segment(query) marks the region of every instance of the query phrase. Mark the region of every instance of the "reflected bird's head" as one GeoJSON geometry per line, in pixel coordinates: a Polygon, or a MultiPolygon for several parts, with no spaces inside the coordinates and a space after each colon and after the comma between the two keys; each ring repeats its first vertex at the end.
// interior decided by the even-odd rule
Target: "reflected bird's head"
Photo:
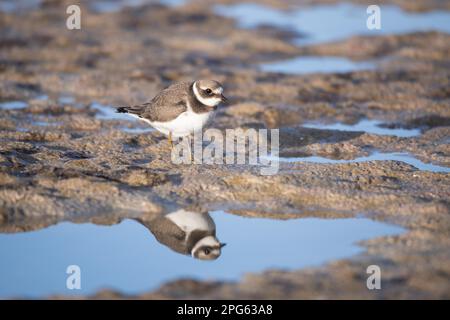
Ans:
{"type": "Polygon", "coordinates": [[[221,254],[221,248],[225,246],[225,243],[220,243],[216,237],[212,236],[207,236],[198,241],[192,250],[192,256],[197,259],[204,260],[214,260],[218,258],[221,254]]]}

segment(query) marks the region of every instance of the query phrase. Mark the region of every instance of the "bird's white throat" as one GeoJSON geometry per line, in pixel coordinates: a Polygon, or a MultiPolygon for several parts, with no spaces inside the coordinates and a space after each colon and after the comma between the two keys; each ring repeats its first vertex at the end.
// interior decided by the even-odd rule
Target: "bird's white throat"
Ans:
{"type": "Polygon", "coordinates": [[[195,96],[198,101],[205,105],[212,107],[217,106],[221,101],[221,99],[216,97],[205,98],[201,96],[198,90],[197,86],[197,82],[195,82],[193,86],[193,91],[195,96]]]}

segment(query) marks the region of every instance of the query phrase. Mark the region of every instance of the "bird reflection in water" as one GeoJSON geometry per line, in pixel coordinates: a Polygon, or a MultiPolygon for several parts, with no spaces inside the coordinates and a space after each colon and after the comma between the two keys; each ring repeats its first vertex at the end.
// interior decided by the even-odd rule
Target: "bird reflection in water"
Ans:
{"type": "Polygon", "coordinates": [[[216,227],[214,221],[207,212],[203,213],[188,211],[181,209],[174,212],[146,221],[139,219],[136,220],[149,229],[158,241],[164,245],[181,254],[190,255],[196,259],[207,260],[216,260],[221,254],[221,249],[226,245],[218,240],[216,236],[216,227]]]}

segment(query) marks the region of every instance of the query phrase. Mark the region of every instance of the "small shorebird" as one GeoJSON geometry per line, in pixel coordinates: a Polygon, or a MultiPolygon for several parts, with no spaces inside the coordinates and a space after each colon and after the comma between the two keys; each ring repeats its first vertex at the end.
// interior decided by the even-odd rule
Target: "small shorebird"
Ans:
{"type": "Polygon", "coordinates": [[[169,143],[172,148],[172,138],[188,136],[195,132],[199,131],[211,121],[219,104],[228,101],[223,94],[223,88],[221,84],[214,80],[198,80],[193,82],[181,82],[175,83],[163,90],[158,94],[149,102],[138,105],[117,108],[117,113],[127,113],[149,123],[153,127],[164,134],[168,136],[169,143]]]}
{"type": "Polygon", "coordinates": [[[194,258],[204,260],[216,260],[221,254],[221,249],[226,245],[218,240],[216,236],[216,226],[213,220],[207,212],[203,213],[188,211],[182,209],[160,217],[147,221],[137,219],[139,222],[148,228],[159,242],[167,246],[173,250],[181,254],[190,255],[194,258]]]}

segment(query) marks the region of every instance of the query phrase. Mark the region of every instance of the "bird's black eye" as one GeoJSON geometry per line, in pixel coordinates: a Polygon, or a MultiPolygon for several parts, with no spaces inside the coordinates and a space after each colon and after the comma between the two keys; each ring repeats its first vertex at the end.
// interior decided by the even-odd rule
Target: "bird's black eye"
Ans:
{"type": "Polygon", "coordinates": [[[212,92],[212,90],[208,88],[209,89],[207,89],[204,91],[208,94],[211,94],[212,92]]]}
{"type": "Polygon", "coordinates": [[[209,249],[204,249],[204,251],[205,255],[209,255],[210,251],[209,249]]]}

